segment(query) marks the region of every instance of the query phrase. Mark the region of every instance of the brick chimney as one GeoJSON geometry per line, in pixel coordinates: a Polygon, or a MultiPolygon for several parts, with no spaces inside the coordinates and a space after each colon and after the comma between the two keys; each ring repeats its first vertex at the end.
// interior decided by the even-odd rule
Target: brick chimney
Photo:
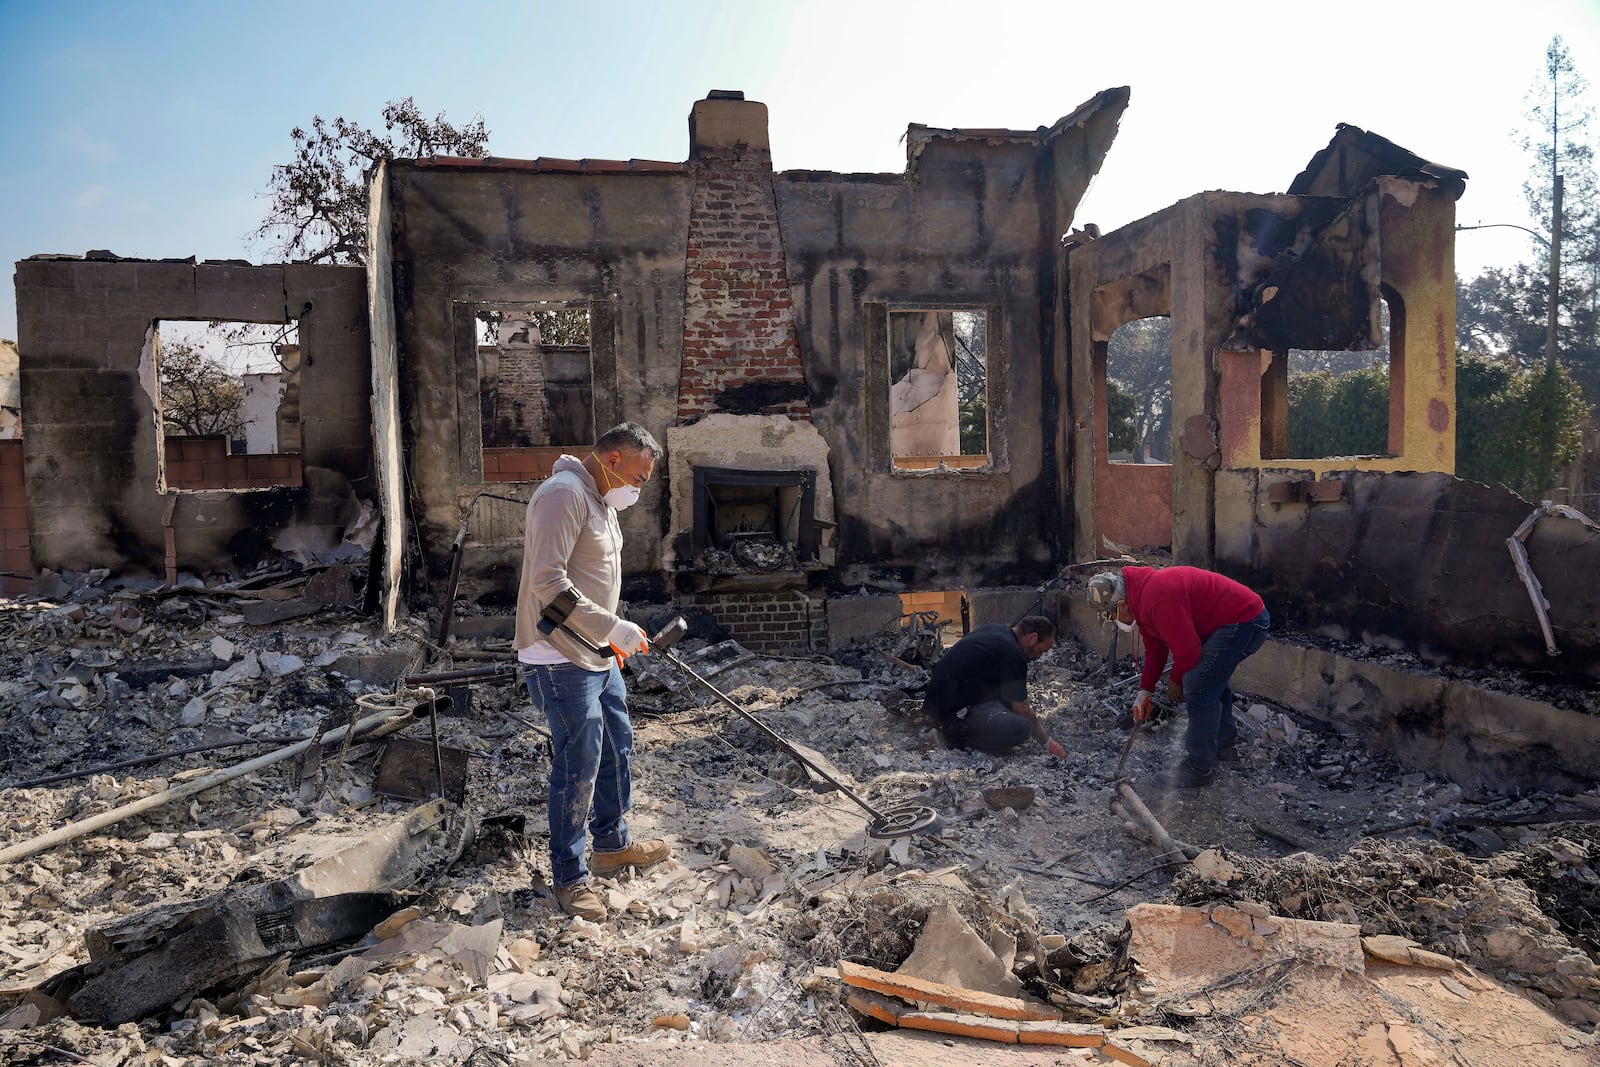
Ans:
{"type": "Polygon", "coordinates": [[[678,415],[680,425],[713,412],[760,415],[784,415],[809,421],[811,414],[799,353],[772,173],[766,104],[744,100],[742,91],[713,91],[693,106],[689,121],[694,188],[686,261],[685,319],[678,415]]]}

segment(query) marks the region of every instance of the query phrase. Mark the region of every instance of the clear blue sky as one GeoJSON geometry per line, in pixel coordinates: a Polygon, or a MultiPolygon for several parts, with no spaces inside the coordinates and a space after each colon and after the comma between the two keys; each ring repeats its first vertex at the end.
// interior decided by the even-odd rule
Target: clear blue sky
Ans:
{"type": "MultiPolygon", "coordinates": [[[[1142,4],[826,0],[686,0],[422,4],[414,0],[163,3],[0,0],[0,261],[105,248],[124,256],[270,259],[270,249],[248,237],[264,213],[270,168],[290,157],[290,130],[319,114],[377,125],[384,101],[412,95],[425,112],[486,119],[495,156],[685,159],[689,108],[710,89],[738,89],[768,104],[776,167],[901,172],[905,125],[1035,127],[1052,122],[1101,89],[1127,84],[1133,91],[1119,136],[1077,219],[1115,228],[1201,190],[1280,191],[1345,121],[1470,174],[1459,221],[1530,223],[1519,189],[1530,164],[1511,140],[1552,34],[1562,33],[1581,72],[1600,85],[1600,0],[1352,1],[1335,5],[1159,0],[1142,4]]],[[[1511,229],[1460,234],[1457,265],[1464,275],[1529,256],[1529,240],[1511,229]]],[[[16,337],[14,288],[0,285],[0,337],[16,337]]]]}

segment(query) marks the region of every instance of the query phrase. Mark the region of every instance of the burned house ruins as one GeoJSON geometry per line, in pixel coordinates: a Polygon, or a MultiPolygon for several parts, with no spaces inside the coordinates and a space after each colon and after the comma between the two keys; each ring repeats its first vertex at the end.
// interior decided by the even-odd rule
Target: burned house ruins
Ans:
{"type": "Polygon", "coordinates": [[[729,90],[692,102],[684,161],[518,158],[390,159],[372,173],[366,267],[41,254],[16,264],[19,343],[0,363],[0,594],[31,593],[0,618],[2,751],[15,772],[0,867],[0,1056],[140,1057],[140,1062],[741,1062],[739,1044],[782,1063],[902,1063],[904,1029],[935,1030],[939,1062],[1009,1063],[996,1043],[1050,1045],[1126,1063],[1324,1062],[1329,1048],[1395,1064],[1487,1048],[1486,1064],[1600,1062],[1600,942],[1593,915],[1600,753],[1599,525],[1575,510],[1455,477],[1454,227],[1467,175],[1347,125],[1279,193],[1201,192],[1109,233],[1076,217],[1131,98],[1113,87],[1036,130],[908,127],[901,174],[773,170],[767,107],[729,90]],[[639,832],[671,837],[675,856],[650,869],[599,878],[603,923],[563,916],[536,856],[547,753],[506,647],[528,495],[555,463],[623,419],[644,424],[666,447],[639,504],[623,513],[627,610],[640,625],[683,614],[722,632],[686,655],[714,684],[660,654],[630,660],[639,832]],[[1202,800],[1137,795],[1122,769],[1162,763],[1183,724],[1123,732],[1110,725],[1134,678],[1080,593],[1085,574],[1125,559],[1210,567],[1259,588],[1275,619],[1271,641],[1239,669],[1241,760],[1202,800]],[[914,714],[947,625],[1008,620],[1050,614],[1071,635],[1034,664],[1028,684],[1067,748],[997,759],[939,744],[914,714]],[[1369,455],[1297,456],[1288,400],[1289,360],[1302,351],[1368,352],[1388,366],[1387,432],[1369,455]],[[272,332],[273,366],[247,374],[241,425],[172,433],[159,376],[193,322],[272,332]],[[1135,454],[1112,440],[1113,364],[1129,327],[1169,338],[1166,427],[1135,454]],[[828,750],[797,772],[743,723],[703,711],[701,688],[828,750]],[[224,772],[173,771],[175,757],[239,749],[255,754],[224,772]],[[919,812],[915,833],[875,835],[875,806],[919,812]],[[252,583],[306,571],[303,596],[252,583]],[[191,748],[148,753],[164,731],[191,748]]]}
{"type": "MultiPolygon", "coordinates": [[[[242,571],[279,552],[320,560],[370,550],[366,598],[386,625],[407,609],[451,612],[450,596],[502,609],[514,594],[524,498],[554,460],[623,418],[643,423],[667,446],[664,467],[624,522],[630,599],[705,612],[752,649],[823,652],[895,620],[911,595],[964,596],[973,623],[1045,609],[1099,634],[1055,582],[1070,564],[1134,551],[1217,569],[1260,587],[1276,618],[1298,632],[1408,652],[1426,663],[1523,665],[1582,681],[1600,674],[1594,526],[1556,511],[1521,537],[1530,573],[1561,589],[1542,610],[1506,546],[1533,506],[1507,491],[1454,478],[1453,226],[1466,175],[1345,125],[1281,194],[1202,192],[1111,233],[1073,231],[1078,203],[1111,147],[1130,92],[1116,87],[1037,130],[908,128],[903,174],[773,171],[766,105],[720,90],[692,104],[685,161],[437,158],[389,161],[374,173],[367,268],[40,255],[17,263],[23,468],[5,503],[35,569],[179,578],[242,571]],[[227,455],[193,439],[164,439],[154,380],[163,322],[212,319],[297,326],[295,430],[260,455],[227,455]],[[1289,350],[1374,348],[1387,321],[1391,418],[1384,454],[1307,460],[1290,455],[1285,381],[1289,350]],[[1120,325],[1156,316],[1171,321],[1171,462],[1123,463],[1107,447],[1106,345],[1120,325]]],[[[1600,732],[1588,717],[1530,716],[1497,703],[1468,731],[1440,690],[1395,695],[1335,651],[1284,645],[1263,658],[1261,682],[1329,719],[1378,705],[1369,727],[1396,749],[1479,778],[1583,780],[1600,752],[1600,732]]]]}

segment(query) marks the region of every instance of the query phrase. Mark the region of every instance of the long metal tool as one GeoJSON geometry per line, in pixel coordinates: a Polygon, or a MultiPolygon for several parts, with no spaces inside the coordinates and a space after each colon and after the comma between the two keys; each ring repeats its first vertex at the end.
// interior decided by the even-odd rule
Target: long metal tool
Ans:
{"type": "Polygon", "coordinates": [[[691,668],[678,657],[671,649],[687,632],[687,623],[680,615],[672,620],[650,639],[651,651],[660,655],[669,663],[701,685],[795,759],[809,771],[835,787],[870,816],[867,832],[870,837],[881,839],[904,837],[929,830],[937,825],[939,817],[934,809],[918,805],[903,805],[881,811],[868,803],[803,752],[691,668]]]}
{"type": "Polygon", "coordinates": [[[1124,768],[1138,735],[1144,724],[1136,720],[1122,749],[1114,774],[1114,779],[1120,779],[1124,768]]]}

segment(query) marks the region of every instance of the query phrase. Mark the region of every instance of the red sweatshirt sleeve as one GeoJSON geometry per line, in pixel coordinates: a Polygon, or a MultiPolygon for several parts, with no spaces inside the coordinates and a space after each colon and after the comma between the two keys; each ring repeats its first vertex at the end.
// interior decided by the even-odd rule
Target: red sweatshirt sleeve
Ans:
{"type": "Polygon", "coordinates": [[[1140,689],[1154,692],[1156,683],[1166,662],[1168,654],[1168,647],[1154,631],[1141,627],[1141,635],[1145,648],[1145,656],[1140,681],[1140,689]]]}

